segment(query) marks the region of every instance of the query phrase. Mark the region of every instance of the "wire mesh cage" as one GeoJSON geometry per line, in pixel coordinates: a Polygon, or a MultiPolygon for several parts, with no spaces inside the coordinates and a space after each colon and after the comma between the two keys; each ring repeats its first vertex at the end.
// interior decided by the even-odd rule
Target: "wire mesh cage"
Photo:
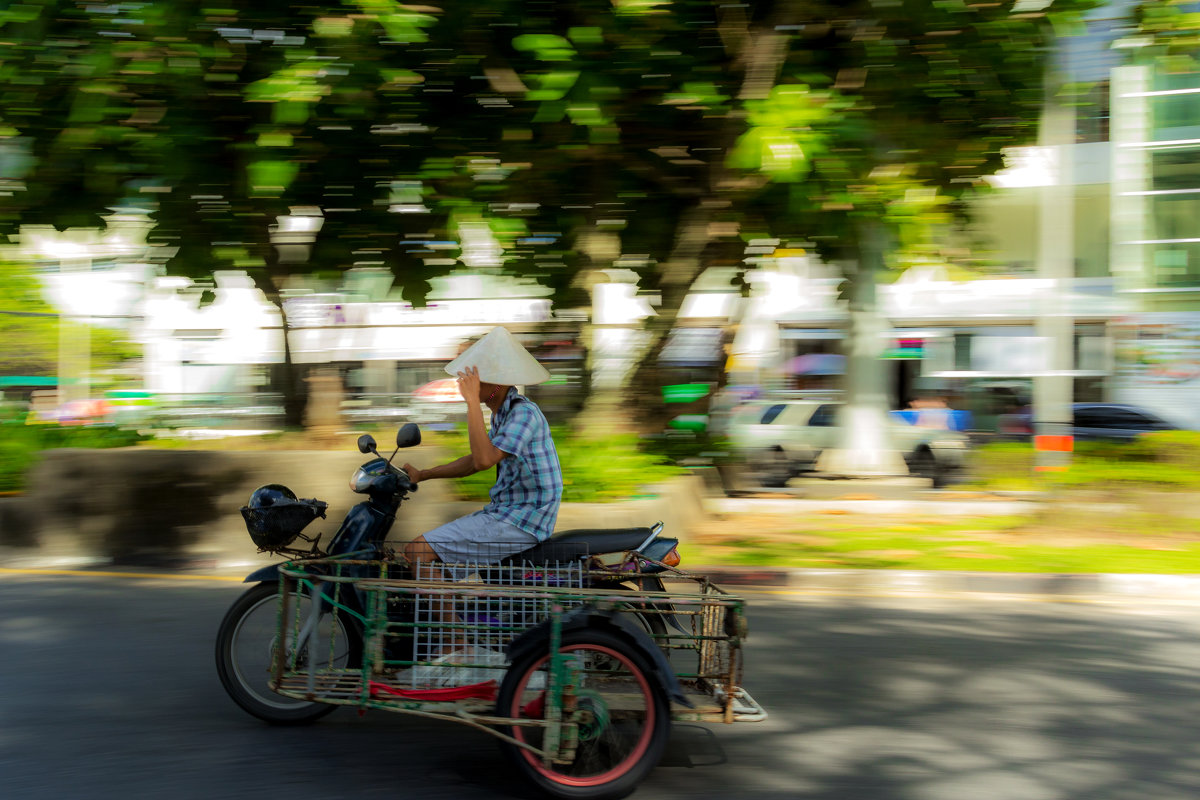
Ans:
{"type": "Polygon", "coordinates": [[[540,564],[491,558],[482,550],[477,560],[453,563],[439,562],[417,562],[414,566],[414,582],[431,587],[414,591],[412,630],[412,668],[399,670],[393,678],[396,683],[416,688],[470,684],[503,678],[506,646],[517,636],[547,618],[556,604],[560,609],[581,604],[581,598],[536,591],[541,588],[582,590],[586,573],[584,560],[540,564]]]}

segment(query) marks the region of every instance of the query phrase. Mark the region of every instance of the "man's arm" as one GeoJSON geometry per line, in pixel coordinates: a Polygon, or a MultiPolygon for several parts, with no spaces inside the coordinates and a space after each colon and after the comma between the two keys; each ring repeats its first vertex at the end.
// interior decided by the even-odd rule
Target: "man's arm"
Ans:
{"type": "Polygon", "coordinates": [[[469,366],[466,371],[458,373],[460,390],[467,407],[468,435],[471,453],[446,464],[424,470],[418,469],[406,463],[404,468],[414,483],[431,478],[449,478],[464,477],[494,466],[509,454],[493,445],[488,436],[483,417],[479,394],[478,369],[469,366]]]}
{"type": "Polygon", "coordinates": [[[418,483],[423,480],[434,478],[449,478],[466,477],[478,471],[474,466],[474,458],[470,455],[465,455],[449,463],[422,470],[406,462],[403,468],[413,483],[418,483]]]}
{"type": "Polygon", "coordinates": [[[488,469],[494,466],[508,454],[493,445],[488,436],[483,418],[481,405],[476,398],[475,403],[467,402],[468,435],[471,451],[470,457],[474,467],[473,471],[480,471],[488,469]]]}
{"type": "Polygon", "coordinates": [[[480,471],[491,468],[508,454],[492,444],[485,426],[480,398],[480,381],[477,368],[469,366],[466,370],[458,373],[459,387],[467,408],[468,435],[474,471],[480,471]]]}

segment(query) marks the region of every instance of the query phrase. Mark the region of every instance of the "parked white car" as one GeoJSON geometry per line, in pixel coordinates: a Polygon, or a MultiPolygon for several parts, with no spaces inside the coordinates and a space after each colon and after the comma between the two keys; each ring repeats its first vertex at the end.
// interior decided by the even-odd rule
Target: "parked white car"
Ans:
{"type": "MultiPolygon", "coordinates": [[[[751,402],[734,409],[728,419],[725,433],[733,450],[746,464],[752,478],[763,486],[782,487],[793,477],[814,470],[822,451],[838,446],[842,439],[838,418],[842,404],[812,400],[773,401],[751,402]]],[[[963,465],[968,443],[967,437],[956,431],[915,426],[897,418],[891,418],[886,432],[891,440],[887,444],[902,454],[911,474],[930,479],[935,488],[943,486],[963,465]]]]}

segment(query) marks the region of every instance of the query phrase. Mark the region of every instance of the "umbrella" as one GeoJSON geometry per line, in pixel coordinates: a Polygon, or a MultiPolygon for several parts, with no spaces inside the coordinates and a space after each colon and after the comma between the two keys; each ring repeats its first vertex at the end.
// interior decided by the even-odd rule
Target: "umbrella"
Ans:
{"type": "Polygon", "coordinates": [[[840,375],[844,373],[845,357],[839,354],[811,353],[794,357],[787,362],[786,369],[788,373],[796,375],[812,375],[816,376],[829,375],[840,375]]]}
{"type": "Polygon", "coordinates": [[[432,381],[421,386],[413,392],[413,396],[431,402],[464,402],[459,391],[456,378],[446,378],[432,381]]]}

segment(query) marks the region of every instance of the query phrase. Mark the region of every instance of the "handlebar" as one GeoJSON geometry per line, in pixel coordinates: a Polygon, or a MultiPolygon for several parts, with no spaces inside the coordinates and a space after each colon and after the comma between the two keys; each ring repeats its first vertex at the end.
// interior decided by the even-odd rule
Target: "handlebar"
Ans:
{"type": "Polygon", "coordinates": [[[406,492],[415,493],[419,487],[416,483],[412,482],[409,476],[403,468],[393,466],[393,467],[402,479],[401,489],[406,492]]]}

